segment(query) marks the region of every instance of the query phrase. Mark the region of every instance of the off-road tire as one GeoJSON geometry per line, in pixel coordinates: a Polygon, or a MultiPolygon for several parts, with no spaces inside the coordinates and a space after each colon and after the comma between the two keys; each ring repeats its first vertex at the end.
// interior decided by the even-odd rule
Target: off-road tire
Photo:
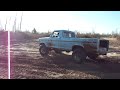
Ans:
{"type": "Polygon", "coordinates": [[[73,60],[77,63],[81,63],[80,64],[84,62],[82,61],[85,61],[87,56],[85,50],[80,48],[76,48],[78,49],[73,50],[72,56],[73,60]]]}
{"type": "Polygon", "coordinates": [[[41,55],[42,56],[44,56],[42,57],[48,56],[49,51],[48,50],[46,46],[44,45],[40,45],[39,51],[41,55]]]}

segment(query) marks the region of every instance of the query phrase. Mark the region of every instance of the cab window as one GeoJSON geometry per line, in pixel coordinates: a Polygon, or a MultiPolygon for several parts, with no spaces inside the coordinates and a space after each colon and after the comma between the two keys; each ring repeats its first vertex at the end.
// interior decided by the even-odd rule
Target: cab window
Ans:
{"type": "Polygon", "coordinates": [[[52,37],[59,37],[59,32],[55,31],[54,33],[53,31],[52,37]]]}
{"type": "Polygon", "coordinates": [[[63,32],[63,37],[66,38],[75,38],[75,34],[72,32],[63,32]]]}

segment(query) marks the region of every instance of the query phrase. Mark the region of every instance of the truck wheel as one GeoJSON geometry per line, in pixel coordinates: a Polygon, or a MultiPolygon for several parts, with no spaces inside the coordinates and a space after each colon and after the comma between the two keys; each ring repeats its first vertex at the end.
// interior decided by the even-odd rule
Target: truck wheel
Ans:
{"type": "Polygon", "coordinates": [[[46,46],[45,45],[41,45],[39,49],[40,54],[43,56],[43,57],[48,55],[48,50],[46,46]]]}
{"type": "Polygon", "coordinates": [[[77,49],[73,51],[72,56],[74,61],[81,64],[84,60],[85,61],[87,56],[85,51],[82,49],[77,49]]]}
{"type": "Polygon", "coordinates": [[[94,60],[95,59],[99,56],[98,55],[94,55],[92,54],[87,56],[89,57],[89,58],[94,60]]]}

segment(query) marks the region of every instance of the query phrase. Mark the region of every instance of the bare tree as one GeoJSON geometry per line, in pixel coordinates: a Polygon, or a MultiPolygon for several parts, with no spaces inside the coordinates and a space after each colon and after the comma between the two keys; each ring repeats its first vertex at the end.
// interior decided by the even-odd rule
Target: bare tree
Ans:
{"type": "Polygon", "coordinates": [[[0,26],[1,30],[3,30],[2,24],[0,19],[0,24],[1,28],[0,26]]]}
{"type": "Polygon", "coordinates": [[[13,26],[13,32],[17,31],[16,30],[16,22],[17,12],[16,14],[13,26]]]}
{"type": "Polygon", "coordinates": [[[37,32],[35,28],[32,30],[33,35],[34,34],[38,33],[37,32]]]}
{"type": "Polygon", "coordinates": [[[22,12],[20,24],[20,29],[21,31],[22,20],[23,12],[22,12]]]}
{"type": "Polygon", "coordinates": [[[20,31],[20,25],[19,27],[20,24],[18,22],[17,29],[18,30],[20,31]]]}
{"type": "Polygon", "coordinates": [[[7,23],[7,19],[6,17],[5,29],[6,31],[7,23]]]}
{"type": "Polygon", "coordinates": [[[16,16],[14,21],[13,28],[14,33],[16,30],[16,16]]]}

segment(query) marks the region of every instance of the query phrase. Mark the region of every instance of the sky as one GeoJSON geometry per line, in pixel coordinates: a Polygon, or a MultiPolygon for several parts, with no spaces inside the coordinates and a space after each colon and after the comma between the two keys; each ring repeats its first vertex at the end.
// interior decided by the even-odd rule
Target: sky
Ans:
{"type": "Polygon", "coordinates": [[[23,31],[27,30],[32,31],[34,27],[38,32],[46,32],[51,31],[51,32],[55,30],[68,30],[68,29],[72,31],[78,31],[82,33],[87,32],[93,32],[93,31],[97,33],[111,33],[112,31],[116,31],[120,32],[120,11],[0,11],[0,27],[1,29],[5,29],[5,24],[7,19],[6,31],[7,30],[13,30],[14,21],[16,16],[16,28],[20,28],[19,27],[21,19],[21,15],[22,16],[22,20],[21,29],[23,31]]]}

